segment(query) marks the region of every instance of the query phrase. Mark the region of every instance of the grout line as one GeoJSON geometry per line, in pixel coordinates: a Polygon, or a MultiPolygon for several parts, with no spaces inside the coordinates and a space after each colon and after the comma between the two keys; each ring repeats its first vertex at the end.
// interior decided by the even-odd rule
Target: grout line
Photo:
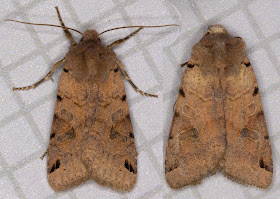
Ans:
{"type": "MultiPolygon", "coordinates": [[[[1,165],[3,168],[1,169],[3,169],[2,173],[4,173],[4,176],[5,176],[12,182],[14,190],[18,197],[22,199],[26,199],[25,195],[22,190],[20,185],[19,184],[19,183],[14,176],[12,172],[12,171],[9,170],[9,166],[8,165],[4,160],[4,157],[3,159],[1,152],[0,155],[1,165]]],[[[0,177],[4,177],[3,176],[0,176],[0,177]]]]}
{"type": "Polygon", "coordinates": [[[162,191],[162,184],[160,184],[160,185],[156,187],[151,191],[147,192],[143,194],[139,197],[136,198],[139,199],[149,199],[156,195],[162,191]]]}

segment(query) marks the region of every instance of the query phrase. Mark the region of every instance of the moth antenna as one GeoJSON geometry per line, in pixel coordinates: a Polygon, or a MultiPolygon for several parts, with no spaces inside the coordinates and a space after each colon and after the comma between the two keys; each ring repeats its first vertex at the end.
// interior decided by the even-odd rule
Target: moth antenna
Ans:
{"type": "Polygon", "coordinates": [[[21,23],[23,24],[36,25],[50,26],[55,27],[65,28],[71,30],[72,30],[79,33],[83,35],[83,33],[75,29],[63,26],[56,25],[50,24],[45,24],[33,23],[25,22],[16,20],[8,19],[3,20],[5,21],[9,21],[21,23]]]}
{"type": "Polygon", "coordinates": [[[180,26],[177,24],[169,24],[165,25],[153,26],[126,26],[120,27],[109,29],[104,31],[97,35],[99,36],[104,33],[110,31],[119,29],[130,28],[151,28],[160,27],[175,26],[180,26]]]}

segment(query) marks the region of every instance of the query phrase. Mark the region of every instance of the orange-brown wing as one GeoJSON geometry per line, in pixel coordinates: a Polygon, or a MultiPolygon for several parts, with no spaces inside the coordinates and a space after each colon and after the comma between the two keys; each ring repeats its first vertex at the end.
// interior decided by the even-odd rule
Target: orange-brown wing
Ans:
{"type": "MultiPolygon", "coordinates": [[[[80,158],[83,152],[83,139],[85,128],[86,115],[85,108],[87,101],[84,94],[87,93],[87,89],[83,83],[85,82],[77,82],[73,77],[72,71],[68,67],[67,62],[62,73],[59,85],[55,109],[49,144],[48,151],[47,171],[49,184],[56,191],[64,190],[91,178],[87,168],[81,162],[80,158]]],[[[92,110],[87,110],[93,113],[93,108],[92,110]]]]}
{"type": "Polygon", "coordinates": [[[195,184],[199,183],[201,179],[210,173],[214,173],[217,168],[219,161],[222,157],[225,151],[225,146],[223,123],[218,123],[219,119],[218,111],[216,110],[221,108],[221,102],[213,102],[214,97],[213,94],[219,87],[214,78],[202,74],[199,68],[195,63],[190,63],[186,69],[181,83],[177,100],[169,139],[167,145],[165,161],[165,167],[166,179],[171,188],[180,188],[186,185],[195,184]],[[213,106],[217,103],[216,107],[213,106]]]}
{"type": "Polygon", "coordinates": [[[134,137],[132,129],[127,101],[124,87],[120,71],[118,69],[116,64],[109,74],[106,82],[99,84],[97,96],[100,101],[98,107],[97,106],[95,115],[89,115],[88,127],[90,125],[89,132],[84,138],[84,143],[86,143],[82,160],[85,165],[90,169],[92,178],[101,185],[109,186],[114,189],[120,191],[129,191],[134,187],[137,177],[137,155],[134,137]]]}
{"type": "Polygon", "coordinates": [[[137,156],[133,132],[124,88],[121,75],[116,64],[110,68],[106,81],[102,81],[92,82],[84,80],[76,81],[72,72],[66,62],[66,65],[62,73],[58,91],[57,100],[55,110],[48,151],[48,177],[49,183],[53,189],[57,191],[69,188],[79,184],[89,179],[93,179],[99,184],[110,187],[116,190],[125,191],[132,189],[136,182],[137,174],[137,156]]]}
{"type": "Polygon", "coordinates": [[[242,183],[248,184],[263,188],[267,188],[271,184],[273,171],[272,156],[270,143],[260,97],[257,83],[253,69],[249,62],[250,61],[246,58],[241,66],[241,70],[238,76],[232,76],[227,79],[227,83],[228,87],[227,91],[225,115],[226,119],[227,143],[226,153],[223,161],[221,161],[221,167],[224,173],[232,179],[242,183]]]}

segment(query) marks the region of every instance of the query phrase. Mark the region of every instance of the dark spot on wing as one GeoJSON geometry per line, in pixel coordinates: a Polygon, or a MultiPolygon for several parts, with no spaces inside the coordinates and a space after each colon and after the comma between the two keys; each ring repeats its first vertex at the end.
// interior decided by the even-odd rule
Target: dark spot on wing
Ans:
{"type": "Polygon", "coordinates": [[[240,133],[240,136],[245,139],[245,138],[249,138],[253,140],[257,140],[258,138],[258,133],[251,130],[247,128],[243,128],[240,133]]]}
{"type": "Polygon", "coordinates": [[[170,132],[168,140],[173,139],[173,137],[171,133],[170,132]]]}
{"type": "Polygon", "coordinates": [[[126,99],[126,95],[123,95],[121,99],[123,101],[127,100],[126,99]]]}
{"type": "Polygon", "coordinates": [[[53,172],[60,167],[60,160],[57,160],[55,164],[54,163],[50,171],[48,172],[51,173],[53,172]]]}
{"type": "Polygon", "coordinates": [[[183,130],[183,131],[179,133],[179,139],[180,141],[184,141],[190,138],[195,139],[197,139],[199,137],[198,132],[196,128],[190,128],[186,130],[183,130]]]}
{"type": "Polygon", "coordinates": [[[178,168],[178,163],[175,162],[168,170],[167,168],[167,172],[170,172],[177,168],[178,168]]]}
{"type": "Polygon", "coordinates": [[[127,136],[124,135],[119,132],[112,127],[110,133],[110,139],[112,139],[113,141],[113,139],[117,140],[121,142],[126,142],[127,140],[127,136]]]}
{"type": "Polygon", "coordinates": [[[256,96],[257,95],[259,91],[258,87],[255,87],[254,91],[253,96],[256,96]]]}
{"type": "Polygon", "coordinates": [[[73,127],[71,129],[65,132],[60,134],[60,135],[57,136],[57,141],[60,142],[64,142],[70,140],[74,140],[76,137],[76,133],[73,127]]]}
{"type": "Polygon", "coordinates": [[[133,173],[137,173],[136,172],[132,166],[128,161],[129,160],[125,160],[124,167],[129,171],[133,173]]]}
{"type": "Polygon", "coordinates": [[[66,109],[62,109],[61,112],[61,118],[66,121],[69,122],[73,120],[73,114],[69,111],[66,109]]]}
{"type": "Polygon", "coordinates": [[[265,138],[263,139],[269,139],[269,136],[267,135],[263,137],[265,138]]]}
{"type": "Polygon", "coordinates": [[[266,170],[267,171],[272,172],[272,167],[270,167],[267,165],[266,164],[263,159],[262,157],[259,162],[259,167],[266,170]]]}
{"type": "Polygon", "coordinates": [[[118,122],[124,118],[124,110],[123,109],[119,109],[111,115],[111,118],[114,124],[118,122]]]}
{"type": "Polygon", "coordinates": [[[249,61],[248,63],[244,63],[246,67],[252,66],[251,65],[251,63],[249,61]]]}
{"type": "Polygon", "coordinates": [[[55,133],[51,133],[50,138],[51,139],[55,137],[55,133]]]}
{"type": "Polygon", "coordinates": [[[58,95],[57,94],[57,99],[58,101],[62,101],[62,97],[58,95]]]}
{"type": "Polygon", "coordinates": [[[189,68],[193,68],[195,66],[192,64],[187,64],[188,69],[189,68]]]}
{"type": "Polygon", "coordinates": [[[179,90],[179,94],[183,97],[185,97],[185,93],[181,87],[179,90]]]}

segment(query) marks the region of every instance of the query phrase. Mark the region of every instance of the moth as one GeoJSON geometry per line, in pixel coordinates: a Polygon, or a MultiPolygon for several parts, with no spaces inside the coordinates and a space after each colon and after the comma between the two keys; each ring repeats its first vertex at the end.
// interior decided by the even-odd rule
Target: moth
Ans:
{"type": "Polygon", "coordinates": [[[174,109],[174,114],[166,150],[165,161],[165,173],[167,182],[171,188],[177,189],[187,185],[192,185],[200,183],[203,178],[220,171],[227,177],[232,180],[242,184],[247,184],[266,189],[271,184],[273,175],[273,165],[271,147],[262,106],[257,82],[253,69],[245,52],[245,42],[239,37],[232,37],[222,25],[212,25],[208,30],[203,37],[192,49],[192,55],[189,61],[182,65],[187,65],[181,83],[177,100],[174,109]]]}
{"type": "MultiPolygon", "coordinates": [[[[108,46],[104,46],[98,37],[102,33],[98,34],[95,30],[88,30],[83,33],[76,31],[83,35],[80,43],[76,43],[69,30],[74,30],[65,26],[59,12],[58,7],[56,7],[57,13],[61,26],[45,24],[51,26],[62,27],[66,36],[70,40],[71,44],[70,49],[64,58],[57,62],[46,76],[38,82],[30,86],[18,88],[13,88],[13,90],[24,90],[34,88],[44,81],[50,78],[54,72],[61,64],[65,63],[62,73],[58,89],[54,115],[49,144],[47,152],[48,156],[47,161],[47,175],[50,186],[56,191],[64,190],[72,187],[90,179],[94,179],[98,184],[109,187],[118,191],[129,191],[134,187],[137,177],[137,155],[134,136],[122,76],[129,82],[136,91],[146,96],[157,97],[156,95],[149,94],[139,90],[131,80],[125,70],[124,66],[118,59],[112,49],[136,34],[142,29],[148,26],[142,26],[131,34],[124,38],[114,42],[108,46]]],[[[43,25],[33,23],[19,22],[24,24],[43,25]]]]}

